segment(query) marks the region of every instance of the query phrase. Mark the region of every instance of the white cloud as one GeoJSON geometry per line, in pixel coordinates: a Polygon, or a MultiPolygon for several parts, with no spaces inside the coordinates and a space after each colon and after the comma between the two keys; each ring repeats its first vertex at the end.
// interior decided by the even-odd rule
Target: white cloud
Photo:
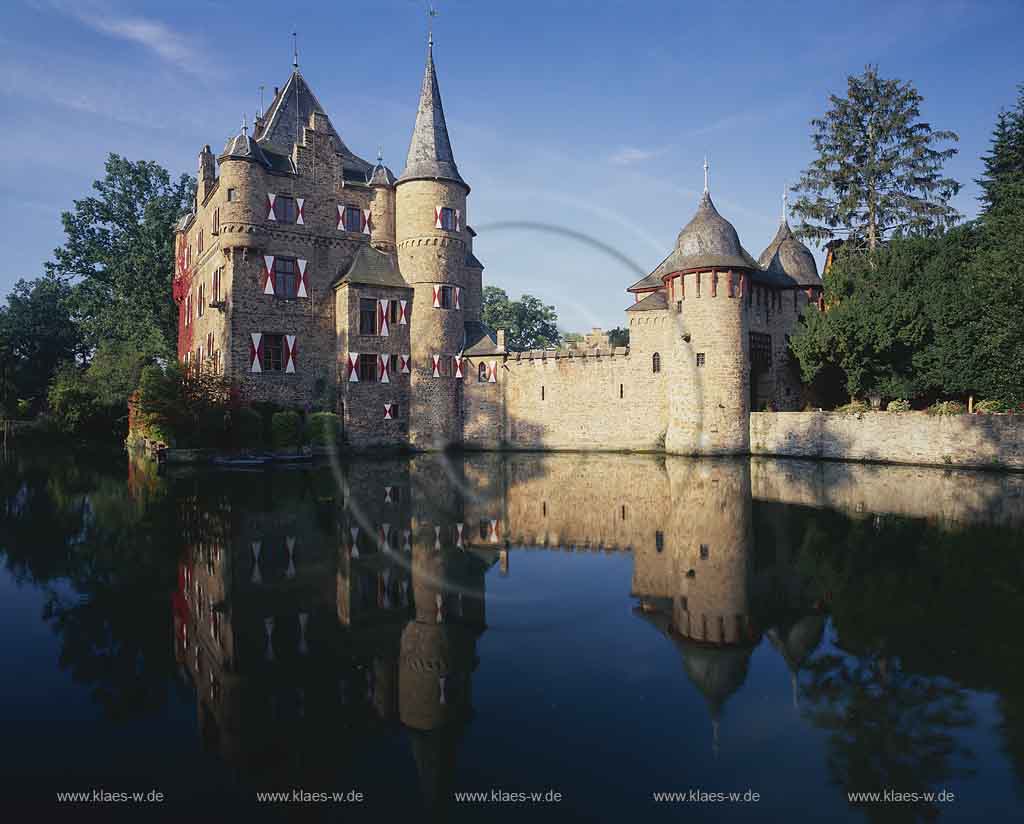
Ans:
{"type": "Polygon", "coordinates": [[[609,162],[615,165],[626,166],[633,165],[651,160],[661,154],[665,150],[657,149],[642,149],[634,147],[622,147],[610,155],[609,162]]]}

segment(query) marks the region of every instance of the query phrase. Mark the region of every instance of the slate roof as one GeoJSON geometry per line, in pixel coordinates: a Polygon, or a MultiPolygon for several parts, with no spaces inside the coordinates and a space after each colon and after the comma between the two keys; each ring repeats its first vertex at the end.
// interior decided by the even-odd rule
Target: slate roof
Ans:
{"type": "Polygon", "coordinates": [[[346,283],[391,287],[411,288],[400,273],[395,255],[382,252],[368,245],[363,245],[356,253],[348,270],[334,281],[335,286],[346,283]]]}
{"type": "Polygon", "coordinates": [[[468,356],[502,354],[503,350],[498,347],[495,333],[484,323],[477,321],[466,321],[464,325],[464,334],[463,355],[468,356]]]}
{"type": "Polygon", "coordinates": [[[742,246],[733,225],[719,214],[712,201],[709,193],[705,190],[693,219],[679,232],[675,250],[662,265],[671,267],[665,271],[691,270],[708,268],[757,269],[759,265],[742,246]]]}
{"type": "Polygon", "coordinates": [[[372,186],[382,185],[385,186],[393,186],[396,181],[395,175],[388,167],[379,162],[374,166],[367,182],[372,186]]]}
{"type": "Polygon", "coordinates": [[[769,273],[787,278],[798,286],[822,286],[814,258],[809,249],[794,236],[788,222],[783,220],[775,236],[769,245],[759,257],[759,264],[769,273]]]}
{"type": "Polygon", "coordinates": [[[260,146],[248,134],[243,123],[243,127],[239,134],[228,140],[219,159],[244,159],[259,163],[265,166],[269,165],[267,158],[260,146]]]}
{"type": "Polygon", "coordinates": [[[260,147],[266,151],[289,157],[293,145],[298,142],[303,128],[307,126],[312,112],[318,112],[327,118],[329,132],[334,139],[336,152],[341,156],[346,179],[354,172],[353,179],[365,181],[373,167],[370,163],[354,154],[342,140],[316,96],[299,71],[295,68],[284,87],[280,89],[261,120],[259,131],[254,136],[260,147]]]}
{"type": "Polygon", "coordinates": [[[628,307],[626,311],[646,311],[664,309],[668,308],[668,303],[666,293],[664,289],[659,290],[651,293],[639,301],[628,307]]]}
{"type": "Polygon", "coordinates": [[[483,270],[485,267],[472,252],[467,252],[465,263],[466,267],[483,270]]]}
{"type": "Polygon", "coordinates": [[[432,53],[432,44],[429,48],[416,119],[405,167],[399,178],[399,182],[416,179],[440,179],[454,181],[467,187],[459,172],[455,162],[446,124],[432,53]]]}

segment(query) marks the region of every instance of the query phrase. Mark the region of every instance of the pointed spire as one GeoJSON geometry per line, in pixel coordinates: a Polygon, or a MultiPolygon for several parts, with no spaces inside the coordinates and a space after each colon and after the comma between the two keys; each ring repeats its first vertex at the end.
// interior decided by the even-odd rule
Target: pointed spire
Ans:
{"type": "Polygon", "coordinates": [[[399,182],[414,179],[443,179],[466,185],[459,172],[454,158],[446,124],[432,53],[432,32],[428,40],[428,52],[417,114],[405,168],[399,178],[399,182]]]}

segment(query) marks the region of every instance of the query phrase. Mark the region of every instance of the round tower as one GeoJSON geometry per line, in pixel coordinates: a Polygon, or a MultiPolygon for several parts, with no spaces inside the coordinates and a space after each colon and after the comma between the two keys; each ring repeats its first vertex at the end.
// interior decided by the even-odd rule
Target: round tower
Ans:
{"type": "Polygon", "coordinates": [[[261,225],[266,217],[266,187],[264,181],[264,170],[268,163],[265,155],[255,140],[249,135],[246,123],[243,118],[241,131],[227,143],[224,150],[218,158],[220,175],[218,184],[224,193],[220,207],[219,218],[225,247],[257,247],[261,242],[257,236],[245,230],[244,226],[261,225]],[[234,225],[238,230],[231,230],[234,225]]]}
{"type": "Polygon", "coordinates": [[[463,181],[454,160],[445,121],[430,42],[416,120],[405,168],[396,183],[396,238],[400,271],[415,291],[410,321],[412,398],[410,406],[409,431],[410,445],[420,449],[440,449],[462,442],[461,384],[455,359],[462,351],[465,334],[462,294],[465,289],[466,233],[466,200],[470,187],[463,181]]]}
{"type": "Polygon", "coordinates": [[[389,252],[394,251],[396,240],[395,203],[395,187],[396,180],[390,169],[382,163],[382,157],[378,154],[377,163],[372,171],[369,181],[373,194],[371,205],[371,244],[382,251],[389,252]]]}
{"type": "Polygon", "coordinates": [[[669,421],[666,437],[666,451],[685,454],[746,454],[749,450],[749,329],[746,298],[752,274],[759,266],[741,245],[735,228],[717,212],[706,187],[695,216],[679,233],[675,250],[663,266],[670,305],[675,307],[678,326],[676,353],[667,365],[669,421]]]}

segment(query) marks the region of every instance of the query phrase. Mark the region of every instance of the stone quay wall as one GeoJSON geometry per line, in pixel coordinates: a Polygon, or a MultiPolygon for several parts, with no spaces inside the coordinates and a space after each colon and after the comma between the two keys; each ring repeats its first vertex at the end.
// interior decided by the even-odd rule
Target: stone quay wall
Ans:
{"type": "Polygon", "coordinates": [[[1001,469],[1024,471],[1024,415],[973,415],[933,416],[923,412],[896,413],[882,412],[847,414],[832,412],[755,412],[750,415],[750,452],[754,455],[883,462],[887,463],[1001,469]]]}

